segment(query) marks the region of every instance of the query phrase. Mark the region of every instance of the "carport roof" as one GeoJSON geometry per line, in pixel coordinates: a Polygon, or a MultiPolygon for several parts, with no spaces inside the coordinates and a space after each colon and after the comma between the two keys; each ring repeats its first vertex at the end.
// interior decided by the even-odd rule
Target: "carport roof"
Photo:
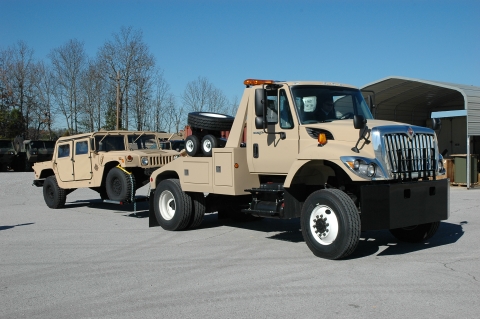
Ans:
{"type": "MultiPolygon", "coordinates": [[[[426,121],[431,118],[432,112],[438,112],[466,110],[467,120],[467,135],[480,135],[480,87],[476,86],[450,83],[395,76],[391,76],[366,85],[361,88],[366,99],[373,97],[374,105],[372,112],[376,118],[381,119],[409,123],[415,125],[426,126],[426,121]]],[[[464,114],[464,112],[449,114],[464,114]]]]}

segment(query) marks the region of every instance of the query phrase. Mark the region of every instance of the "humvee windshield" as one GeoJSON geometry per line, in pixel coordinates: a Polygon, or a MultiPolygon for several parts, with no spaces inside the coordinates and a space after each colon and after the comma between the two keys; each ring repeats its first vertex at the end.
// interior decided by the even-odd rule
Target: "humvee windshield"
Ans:
{"type": "Polygon", "coordinates": [[[53,141],[32,141],[30,144],[31,148],[34,149],[46,149],[51,148],[52,150],[55,146],[55,142],[53,141]]]}
{"type": "Polygon", "coordinates": [[[132,149],[157,149],[158,145],[156,140],[156,136],[152,134],[131,134],[133,135],[128,135],[128,139],[129,147],[132,149]]]}
{"type": "Polygon", "coordinates": [[[362,115],[366,119],[372,119],[373,117],[360,91],[355,89],[323,86],[294,86],[291,90],[299,119],[302,124],[307,124],[325,122],[329,122],[337,120],[352,119],[354,115],[362,115]]]}
{"type": "Polygon", "coordinates": [[[7,149],[12,148],[12,145],[10,141],[6,141],[2,140],[1,142],[0,140],[0,148],[3,148],[1,149],[5,148],[7,149]]]}

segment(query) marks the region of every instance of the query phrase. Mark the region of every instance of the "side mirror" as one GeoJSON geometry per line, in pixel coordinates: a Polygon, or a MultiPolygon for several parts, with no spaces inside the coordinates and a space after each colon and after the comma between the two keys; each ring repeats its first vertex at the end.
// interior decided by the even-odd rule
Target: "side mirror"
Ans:
{"type": "Polygon", "coordinates": [[[266,91],[263,89],[256,89],[255,92],[255,125],[256,129],[265,129],[265,124],[266,120],[265,116],[266,112],[266,105],[264,102],[266,99],[266,91]]]}
{"type": "Polygon", "coordinates": [[[439,130],[441,127],[441,119],[437,118],[432,118],[432,129],[435,130],[439,130]]]}
{"type": "Polygon", "coordinates": [[[365,126],[367,122],[367,120],[363,117],[365,116],[359,115],[354,115],[353,122],[355,130],[356,129],[363,129],[365,126]]]}

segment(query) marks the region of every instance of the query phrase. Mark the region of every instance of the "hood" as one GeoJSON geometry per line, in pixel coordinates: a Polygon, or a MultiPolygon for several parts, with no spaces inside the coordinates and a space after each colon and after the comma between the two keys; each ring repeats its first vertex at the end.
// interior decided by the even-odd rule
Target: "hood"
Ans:
{"type": "MultiPolygon", "coordinates": [[[[354,128],[353,124],[353,120],[339,120],[335,121],[322,123],[304,125],[305,128],[309,128],[320,129],[328,131],[332,134],[335,140],[338,141],[357,142],[359,135],[359,130],[354,128]]],[[[376,127],[394,125],[404,125],[413,126],[408,124],[390,121],[378,120],[373,119],[369,119],[366,124],[370,130],[376,127]]]]}

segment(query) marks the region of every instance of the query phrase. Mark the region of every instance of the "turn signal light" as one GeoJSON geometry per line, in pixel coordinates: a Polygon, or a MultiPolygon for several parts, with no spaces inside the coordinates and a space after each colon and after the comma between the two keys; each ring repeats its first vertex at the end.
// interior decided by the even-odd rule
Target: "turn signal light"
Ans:
{"type": "Polygon", "coordinates": [[[318,140],[319,146],[323,146],[327,144],[327,138],[325,133],[320,133],[318,136],[318,140]]]}
{"type": "Polygon", "coordinates": [[[275,82],[272,80],[266,80],[252,79],[248,79],[244,81],[244,85],[248,86],[255,85],[272,84],[275,82]]]}
{"type": "Polygon", "coordinates": [[[130,155],[127,156],[127,161],[130,162],[133,160],[133,157],[130,155]]]}

